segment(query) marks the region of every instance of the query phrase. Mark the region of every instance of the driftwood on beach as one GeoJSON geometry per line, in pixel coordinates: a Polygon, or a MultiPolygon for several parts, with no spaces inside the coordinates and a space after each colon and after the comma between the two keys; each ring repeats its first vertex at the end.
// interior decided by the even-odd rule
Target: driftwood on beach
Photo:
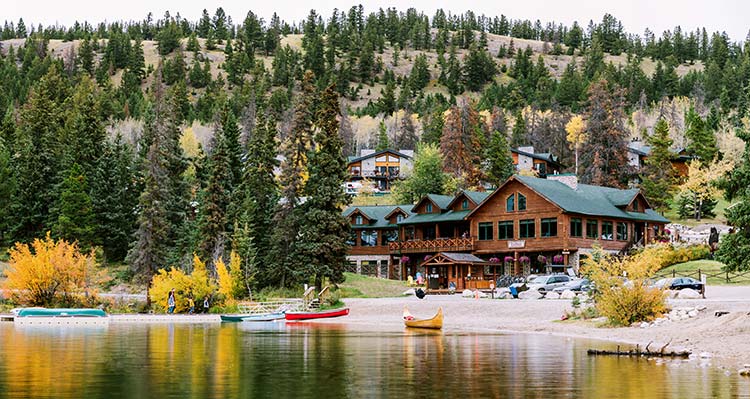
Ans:
{"type": "Polygon", "coordinates": [[[670,341],[657,351],[653,351],[649,350],[651,342],[642,350],[640,349],[640,345],[636,345],[636,349],[625,350],[621,350],[618,344],[616,351],[590,349],[587,351],[588,355],[592,355],[629,356],[658,357],[685,358],[689,357],[691,353],[690,351],[666,351],[667,346],[672,342],[670,341]]]}

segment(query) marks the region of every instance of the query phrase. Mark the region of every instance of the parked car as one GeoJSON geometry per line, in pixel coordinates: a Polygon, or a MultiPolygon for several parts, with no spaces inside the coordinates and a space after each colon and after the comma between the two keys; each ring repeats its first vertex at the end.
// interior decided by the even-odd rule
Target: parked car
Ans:
{"type": "Polygon", "coordinates": [[[572,279],[567,275],[560,274],[556,275],[544,275],[536,277],[527,284],[530,290],[536,290],[541,293],[545,293],[554,290],[555,288],[563,286],[569,283],[572,279]]]}
{"type": "Polygon", "coordinates": [[[590,290],[591,284],[590,280],[586,279],[575,279],[562,286],[557,287],[553,289],[553,292],[560,293],[564,292],[564,291],[568,290],[576,292],[586,292],[590,290]]]}
{"type": "Polygon", "coordinates": [[[699,292],[703,292],[704,288],[704,284],[700,281],[689,277],[679,277],[677,278],[664,278],[657,281],[653,284],[653,287],[664,289],[677,290],[681,290],[686,288],[690,288],[694,290],[699,292]]]}

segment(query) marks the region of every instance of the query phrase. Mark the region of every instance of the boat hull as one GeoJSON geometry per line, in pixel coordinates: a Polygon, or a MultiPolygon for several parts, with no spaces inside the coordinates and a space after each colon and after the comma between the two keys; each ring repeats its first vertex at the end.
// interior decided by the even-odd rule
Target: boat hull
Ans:
{"type": "Polygon", "coordinates": [[[106,317],[107,313],[100,309],[58,309],[36,308],[28,308],[26,309],[20,309],[17,314],[17,318],[26,317],[106,317]]]}
{"type": "Polygon", "coordinates": [[[436,329],[442,329],[443,321],[443,315],[442,308],[439,308],[437,314],[433,318],[427,319],[410,319],[404,320],[405,326],[411,328],[436,329]]]}
{"type": "Polygon", "coordinates": [[[269,314],[245,314],[225,315],[221,315],[221,321],[226,322],[265,322],[277,320],[285,318],[284,313],[273,313],[269,314]]]}
{"type": "Polygon", "coordinates": [[[337,309],[325,311],[317,312],[287,312],[285,315],[286,320],[307,320],[325,318],[329,318],[336,317],[345,316],[349,314],[349,308],[345,308],[341,309],[337,309]]]}

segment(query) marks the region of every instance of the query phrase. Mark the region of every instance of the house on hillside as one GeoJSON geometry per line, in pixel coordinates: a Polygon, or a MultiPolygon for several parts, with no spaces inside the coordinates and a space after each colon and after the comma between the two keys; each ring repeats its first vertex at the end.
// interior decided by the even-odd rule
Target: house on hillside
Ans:
{"type": "Polygon", "coordinates": [[[556,174],[561,172],[564,166],[558,162],[558,157],[550,153],[535,153],[533,145],[526,147],[520,147],[517,149],[511,149],[513,163],[517,171],[526,170],[534,170],[539,177],[545,177],[549,174],[556,174]]]}
{"type": "Polygon", "coordinates": [[[359,157],[350,157],[347,166],[349,182],[360,182],[365,179],[371,181],[379,191],[390,191],[391,187],[391,183],[395,180],[404,178],[410,174],[412,169],[412,163],[414,154],[414,150],[398,150],[388,149],[380,151],[376,151],[367,149],[362,149],[359,157]]]}
{"type": "MultiPolygon", "coordinates": [[[[501,275],[527,275],[533,273],[563,272],[568,266],[577,269],[583,257],[588,256],[595,244],[610,252],[617,253],[654,240],[663,234],[664,226],[669,221],[652,210],[647,200],[637,188],[626,190],[579,184],[574,174],[548,175],[547,179],[514,175],[492,193],[463,191],[454,196],[426,195],[414,207],[398,206],[402,213],[401,221],[391,218],[387,220],[388,228],[398,239],[376,241],[387,243],[388,258],[384,257],[385,248],[378,248],[379,261],[387,263],[388,277],[402,279],[417,272],[425,273],[430,279],[430,288],[447,288],[452,284],[458,289],[485,289],[501,275]]],[[[356,207],[348,209],[345,214],[356,217],[356,207]]],[[[351,255],[362,250],[353,245],[351,255]]],[[[375,214],[372,209],[361,209],[365,213],[375,214]]],[[[353,223],[352,227],[355,232],[358,226],[353,223]]],[[[386,209],[381,212],[385,219],[386,209]]]]}
{"type": "MultiPolygon", "coordinates": [[[[635,141],[628,144],[628,164],[633,167],[636,171],[640,171],[643,167],[646,160],[650,154],[651,150],[650,146],[640,141],[635,141]]],[[[675,149],[670,149],[672,156],[671,162],[680,177],[686,177],[688,174],[688,163],[694,159],[694,156],[688,155],[686,149],[682,148],[677,148],[675,149]]]]}

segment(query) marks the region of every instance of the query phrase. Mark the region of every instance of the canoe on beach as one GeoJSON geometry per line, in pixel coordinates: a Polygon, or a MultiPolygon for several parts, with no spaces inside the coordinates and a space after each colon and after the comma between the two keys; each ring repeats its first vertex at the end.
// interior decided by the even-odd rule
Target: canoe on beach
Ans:
{"type": "Polygon", "coordinates": [[[411,315],[406,307],[404,307],[404,322],[406,327],[415,328],[437,329],[441,329],[443,324],[443,314],[442,307],[439,308],[435,316],[429,319],[416,319],[411,315]]]}
{"type": "Polygon", "coordinates": [[[19,317],[105,317],[108,315],[103,310],[90,308],[74,309],[70,309],[60,308],[56,309],[48,308],[22,308],[17,311],[16,316],[19,317]]]}
{"type": "Polygon", "coordinates": [[[265,314],[244,314],[222,315],[220,317],[222,322],[265,322],[277,320],[282,319],[285,317],[284,313],[269,313],[265,314]]]}
{"type": "Polygon", "coordinates": [[[339,309],[334,309],[321,311],[309,312],[287,312],[285,315],[286,320],[304,320],[345,316],[349,314],[349,308],[341,308],[339,309]]]}

